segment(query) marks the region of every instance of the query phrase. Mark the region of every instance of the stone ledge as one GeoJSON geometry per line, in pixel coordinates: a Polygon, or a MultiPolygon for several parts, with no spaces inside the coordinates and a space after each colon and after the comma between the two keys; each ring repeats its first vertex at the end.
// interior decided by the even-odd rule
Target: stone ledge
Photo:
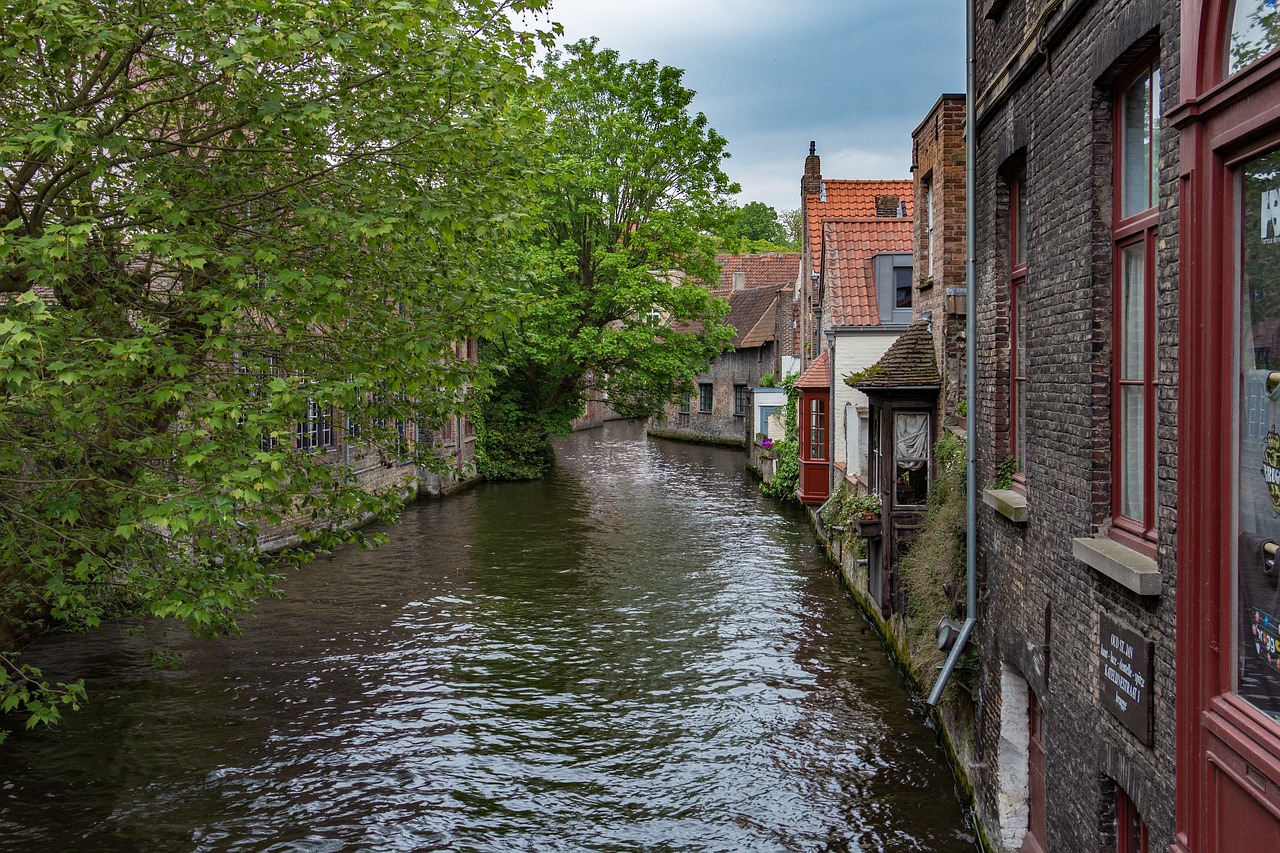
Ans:
{"type": "Polygon", "coordinates": [[[1026,496],[1013,490],[988,488],[983,491],[983,502],[1015,523],[1024,524],[1028,521],[1029,514],[1026,496]]]}
{"type": "Polygon", "coordinates": [[[1100,573],[1141,596],[1157,596],[1161,594],[1161,575],[1155,560],[1137,552],[1109,538],[1098,537],[1094,538],[1073,538],[1072,543],[1073,556],[1100,573]]]}

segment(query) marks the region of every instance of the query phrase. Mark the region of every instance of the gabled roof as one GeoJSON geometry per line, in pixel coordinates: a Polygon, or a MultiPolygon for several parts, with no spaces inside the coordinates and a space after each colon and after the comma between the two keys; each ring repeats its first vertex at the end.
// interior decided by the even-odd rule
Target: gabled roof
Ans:
{"type": "Polygon", "coordinates": [[[775,338],[774,329],[774,313],[778,297],[778,288],[758,287],[722,294],[727,297],[731,309],[724,321],[735,328],[736,334],[732,344],[735,349],[742,348],[758,347],[775,338]]]}
{"type": "Polygon", "coordinates": [[[770,287],[776,290],[781,287],[794,285],[798,275],[802,256],[800,252],[776,252],[772,253],[738,255],[722,254],[716,256],[716,262],[721,266],[720,288],[730,289],[733,284],[733,272],[745,272],[745,284],[746,288],[763,287],[770,287]]]}
{"type": "Polygon", "coordinates": [[[811,366],[796,383],[796,387],[801,389],[818,390],[830,388],[830,367],[829,350],[824,350],[811,366]]]}
{"type": "Polygon", "coordinates": [[[826,220],[823,225],[823,250],[822,261],[825,286],[830,297],[831,325],[836,326],[858,326],[881,325],[872,260],[876,254],[910,254],[913,248],[913,220],[901,218],[839,218],[826,220]]]}
{"type": "Polygon", "coordinates": [[[913,322],[897,339],[877,362],[866,370],[845,378],[846,384],[859,390],[885,390],[898,388],[939,386],[941,381],[937,365],[933,339],[928,319],[920,319],[913,322]]]}
{"type": "MultiPolygon", "coordinates": [[[[877,218],[877,197],[883,200],[894,197],[904,205],[907,219],[913,216],[913,182],[909,180],[823,180],[818,193],[806,193],[804,201],[807,220],[810,255],[811,261],[816,264],[821,257],[822,229],[823,222],[831,218],[877,218]]],[[[880,218],[897,218],[895,209],[893,215],[880,218]]],[[[887,208],[880,213],[889,213],[887,208]]]]}

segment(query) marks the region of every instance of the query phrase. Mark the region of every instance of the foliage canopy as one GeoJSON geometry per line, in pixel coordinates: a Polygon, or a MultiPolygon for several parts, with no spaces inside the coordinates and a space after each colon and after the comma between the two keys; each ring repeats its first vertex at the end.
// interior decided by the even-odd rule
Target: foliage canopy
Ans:
{"type": "Polygon", "coordinates": [[[362,537],[345,529],[360,518],[393,510],[396,495],[365,495],[344,469],[294,447],[294,425],[312,407],[332,407],[375,446],[394,418],[436,424],[477,377],[452,351],[455,340],[495,334],[515,316],[520,301],[510,245],[524,233],[545,135],[532,59],[552,34],[518,30],[511,13],[545,8],[547,0],[458,0],[430,4],[382,0],[213,0],[203,3],[126,0],[4,0],[0,17],[0,564],[0,709],[26,711],[28,724],[57,719],[59,703],[79,703],[83,689],[47,684],[19,659],[20,639],[49,623],[81,630],[126,615],[171,617],[202,633],[235,630],[235,615],[272,589],[276,571],[254,547],[261,526],[296,523],[298,533],[321,545],[362,537]]]}
{"type": "Polygon", "coordinates": [[[622,61],[615,51],[598,49],[594,40],[580,41],[548,56],[543,66],[548,85],[548,132],[556,147],[549,184],[543,189],[538,227],[524,257],[535,300],[518,325],[497,335],[486,348],[486,357],[504,371],[483,411],[478,450],[481,471],[492,478],[540,477],[551,463],[550,436],[566,432],[589,398],[602,399],[624,416],[645,416],[659,411],[723,350],[733,334],[722,322],[728,303],[712,295],[705,283],[718,280],[713,237],[724,224],[728,196],[738,190],[722,170],[726,141],[689,109],[694,93],[681,84],[682,71],[653,62],[622,61]]]}

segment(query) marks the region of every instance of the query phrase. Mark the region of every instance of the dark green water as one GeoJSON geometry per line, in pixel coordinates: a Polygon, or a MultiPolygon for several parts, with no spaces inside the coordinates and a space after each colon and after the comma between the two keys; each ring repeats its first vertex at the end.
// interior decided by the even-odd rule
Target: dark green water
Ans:
{"type": "Polygon", "coordinates": [[[174,637],[188,664],[178,672],[151,669],[145,645],[114,630],[46,642],[34,656],[50,676],[75,665],[88,679],[93,703],[55,730],[15,736],[0,748],[0,850],[203,851],[616,851],[973,850],[943,754],[870,630],[827,567],[803,519],[760,497],[737,452],[643,439],[635,426],[613,424],[563,441],[556,474],[543,482],[482,486],[450,500],[413,505],[379,550],[336,552],[288,579],[285,598],[264,603],[240,636],[207,644],[174,637]]]}

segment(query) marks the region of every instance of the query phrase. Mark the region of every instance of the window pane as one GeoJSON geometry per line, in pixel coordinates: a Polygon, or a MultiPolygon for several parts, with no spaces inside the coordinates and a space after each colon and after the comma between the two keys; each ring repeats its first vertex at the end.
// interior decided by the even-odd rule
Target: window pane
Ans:
{"type": "Polygon", "coordinates": [[[1280,595],[1275,584],[1276,569],[1269,567],[1268,543],[1280,543],[1280,406],[1280,391],[1271,380],[1269,366],[1254,361],[1256,354],[1280,345],[1280,153],[1271,153],[1244,165],[1242,205],[1235,227],[1240,260],[1237,304],[1239,312],[1238,442],[1236,479],[1238,522],[1234,609],[1235,631],[1235,689],[1238,694],[1275,719],[1280,720],[1280,595]]]}
{"type": "Polygon", "coordinates": [[[1227,48],[1228,74],[1232,74],[1268,53],[1280,42],[1280,7],[1272,0],[1236,0],[1231,31],[1227,48]]]}
{"type": "Polygon", "coordinates": [[[1120,447],[1121,484],[1120,509],[1122,515],[1135,520],[1146,519],[1144,491],[1145,449],[1145,434],[1144,387],[1140,385],[1121,387],[1121,424],[1120,447]]]}
{"type": "Polygon", "coordinates": [[[1145,369],[1145,330],[1146,316],[1145,293],[1145,244],[1139,243],[1123,248],[1121,257],[1122,291],[1121,295],[1120,320],[1121,337],[1119,354],[1120,362],[1120,378],[1124,380],[1140,380],[1144,378],[1145,369]]]}
{"type": "Polygon", "coordinates": [[[1126,217],[1142,211],[1152,206],[1152,198],[1150,193],[1152,168],[1151,153],[1152,148],[1151,77],[1145,74],[1132,84],[1122,98],[1122,206],[1121,216],[1126,217]]]}
{"type": "Polygon", "coordinates": [[[895,414],[895,502],[899,505],[916,505],[924,503],[928,489],[929,463],[929,415],[925,413],[900,413],[895,414]]]}
{"type": "Polygon", "coordinates": [[[1014,265],[1025,264],[1027,257],[1026,173],[1024,169],[1017,175],[1014,186],[1015,202],[1014,206],[1015,226],[1014,265]]]}
{"type": "Polygon", "coordinates": [[[912,269],[908,267],[894,267],[895,298],[895,308],[908,309],[912,308],[912,269]]]}

